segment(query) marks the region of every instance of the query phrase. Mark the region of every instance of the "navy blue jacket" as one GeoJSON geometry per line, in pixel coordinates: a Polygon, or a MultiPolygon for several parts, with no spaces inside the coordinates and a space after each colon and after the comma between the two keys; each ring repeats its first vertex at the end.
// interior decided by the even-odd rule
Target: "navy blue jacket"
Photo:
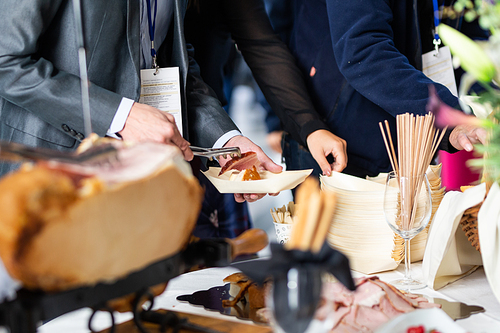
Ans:
{"type": "MultiPolygon", "coordinates": [[[[421,72],[421,53],[432,50],[433,31],[432,0],[399,0],[300,0],[291,41],[291,49],[306,77],[306,82],[315,107],[334,134],[347,141],[348,163],[365,170],[369,176],[390,170],[390,165],[378,123],[387,119],[391,125],[393,135],[395,135],[395,115],[403,113],[426,114],[426,105],[428,97],[428,85],[434,83],[421,72]]],[[[449,105],[458,106],[458,100],[443,85],[435,84],[440,98],[449,105]]],[[[445,22],[455,26],[456,22],[445,22]]]]}

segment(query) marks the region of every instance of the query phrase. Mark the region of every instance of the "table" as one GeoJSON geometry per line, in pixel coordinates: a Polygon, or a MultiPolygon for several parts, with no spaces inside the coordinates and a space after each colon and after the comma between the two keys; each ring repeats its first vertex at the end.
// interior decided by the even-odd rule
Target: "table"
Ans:
{"type": "MultiPolygon", "coordinates": [[[[458,320],[457,323],[471,333],[500,333],[500,304],[493,294],[484,274],[484,270],[480,267],[473,273],[437,291],[427,288],[417,291],[427,296],[441,298],[451,301],[457,300],[470,305],[478,305],[485,308],[486,312],[473,315],[469,318],[458,320]]],[[[222,279],[238,270],[231,267],[222,268],[211,268],[184,274],[171,280],[165,292],[155,299],[155,308],[158,308],[219,318],[231,321],[243,322],[235,317],[227,316],[175,300],[178,295],[190,294],[198,290],[206,290],[212,287],[223,285],[222,279]]],[[[68,332],[77,333],[86,333],[90,332],[87,326],[89,317],[91,313],[91,309],[81,309],[55,319],[41,326],[38,332],[45,333],[64,333],[68,332]]],[[[93,323],[93,329],[97,331],[109,327],[111,322],[108,314],[103,312],[97,315],[93,323]]],[[[404,274],[404,266],[400,265],[398,270],[377,274],[382,280],[387,281],[400,277],[404,274]]],[[[115,319],[117,323],[125,322],[132,318],[131,314],[116,314],[115,319]]],[[[417,279],[421,271],[421,263],[413,263],[412,271],[417,279]]],[[[361,274],[353,272],[354,277],[361,276],[361,274]]]]}

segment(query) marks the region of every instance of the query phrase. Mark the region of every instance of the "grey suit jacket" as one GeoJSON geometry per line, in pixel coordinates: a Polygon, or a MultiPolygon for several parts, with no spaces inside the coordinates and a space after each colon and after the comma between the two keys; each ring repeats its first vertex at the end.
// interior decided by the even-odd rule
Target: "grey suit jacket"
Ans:
{"type": "MultiPolygon", "coordinates": [[[[76,36],[72,2],[68,0],[1,0],[0,5],[0,30],[2,34],[0,41],[0,139],[59,150],[70,150],[75,148],[84,136],[76,36]]],[[[105,135],[123,96],[138,101],[140,93],[139,65],[140,61],[140,0],[82,0],[82,7],[88,72],[90,83],[91,114],[93,131],[101,136],[105,135]]],[[[175,3],[174,16],[167,38],[159,50],[160,66],[180,66],[183,108],[186,138],[193,144],[206,147],[212,146],[220,136],[236,127],[221,107],[215,95],[201,80],[197,66],[190,56],[191,49],[185,46],[183,32],[183,21],[187,0],[171,0],[175,3]]],[[[0,168],[0,174],[14,168],[3,162],[0,168]]]]}

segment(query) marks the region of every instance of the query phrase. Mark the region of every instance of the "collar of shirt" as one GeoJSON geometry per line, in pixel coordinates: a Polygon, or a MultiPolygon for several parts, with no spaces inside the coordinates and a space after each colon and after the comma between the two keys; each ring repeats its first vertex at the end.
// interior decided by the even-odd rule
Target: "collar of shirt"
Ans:
{"type": "MultiPolygon", "coordinates": [[[[158,50],[167,35],[170,24],[173,17],[173,0],[159,0],[157,3],[158,6],[157,11],[155,27],[155,38],[154,43],[156,51],[158,50]]],[[[141,0],[141,13],[140,28],[141,30],[140,34],[141,38],[140,45],[141,43],[141,56],[140,63],[141,69],[148,69],[152,67],[151,47],[151,43],[149,31],[147,4],[147,0],[141,0]]],[[[154,15],[154,1],[151,1],[151,7],[152,15],[154,15]]]]}

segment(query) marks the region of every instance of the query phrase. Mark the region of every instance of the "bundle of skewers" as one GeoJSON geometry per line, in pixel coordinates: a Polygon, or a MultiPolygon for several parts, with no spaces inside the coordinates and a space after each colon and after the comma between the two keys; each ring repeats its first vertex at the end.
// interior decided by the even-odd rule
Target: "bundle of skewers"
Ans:
{"type": "Polygon", "coordinates": [[[417,202],[419,191],[422,186],[424,179],[424,174],[431,163],[434,156],[445,133],[446,129],[440,130],[435,128],[434,123],[434,116],[430,113],[423,116],[406,113],[396,116],[397,136],[397,154],[394,146],[388,121],[380,122],[379,125],[392,167],[397,177],[399,186],[402,178],[408,179],[408,185],[400,189],[400,205],[402,212],[400,221],[402,230],[410,230],[417,210],[413,209],[417,202]]]}

